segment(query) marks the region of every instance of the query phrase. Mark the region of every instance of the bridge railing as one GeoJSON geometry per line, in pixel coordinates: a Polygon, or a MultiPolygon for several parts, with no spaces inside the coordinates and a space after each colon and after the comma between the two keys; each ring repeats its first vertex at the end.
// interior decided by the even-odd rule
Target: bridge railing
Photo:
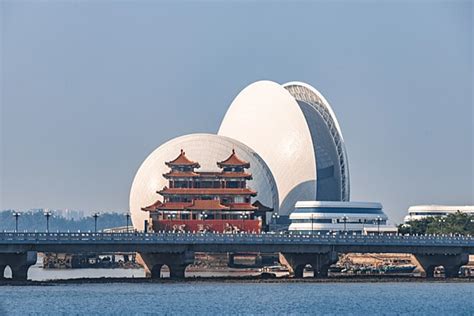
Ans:
{"type": "Polygon", "coordinates": [[[92,233],[88,232],[66,233],[24,233],[0,232],[0,243],[4,244],[9,243],[87,243],[156,243],[179,244],[185,243],[206,244],[230,243],[247,244],[289,244],[293,243],[304,244],[311,244],[315,243],[322,244],[368,244],[372,245],[376,244],[385,245],[391,244],[416,245],[437,245],[474,246],[474,237],[468,236],[424,235],[373,235],[331,234],[284,234],[276,233],[254,234],[193,233],[172,233],[168,232],[154,233],[92,233]]]}

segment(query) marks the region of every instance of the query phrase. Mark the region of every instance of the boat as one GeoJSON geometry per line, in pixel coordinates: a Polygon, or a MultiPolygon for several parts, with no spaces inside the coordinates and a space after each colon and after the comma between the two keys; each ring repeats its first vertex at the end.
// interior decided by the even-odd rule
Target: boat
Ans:
{"type": "Polygon", "coordinates": [[[268,277],[272,278],[279,277],[285,277],[290,275],[290,272],[288,268],[284,266],[276,265],[274,266],[267,266],[260,269],[261,275],[263,277],[268,277]]]}
{"type": "Polygon", "coordinates": [[[380,269],[381,272],[386,274],[399,273],[413,273],[416,267],[415,265],[410,265],[406,264],[408,265],[390,265],[382,266],[380,269]]]}

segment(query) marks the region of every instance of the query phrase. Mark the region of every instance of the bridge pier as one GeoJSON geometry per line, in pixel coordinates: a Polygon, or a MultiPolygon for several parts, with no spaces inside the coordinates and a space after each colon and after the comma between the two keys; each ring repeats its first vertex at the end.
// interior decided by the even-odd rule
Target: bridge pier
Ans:
{"type": "Polygon", "coordinates": [[[160,277],[162,265],[167,265],[170,271],[170,278],[175,279],[185,279],[185,270],[188,265],[194,263],[194,253],[187,251],[183,253],[140,253],[140,256],[146,268],[146,276],[155,279],[161,278],[160,277]]]}
{"type": "Polygon", "coordinates": [[[434,278],[434,271],[437,266],[443,266],[445,273],[445,277],[457,277],[461,266],[466,265],[469,261],[469,254],[456,254],[452,255],[446,254],[418,254],[414,255],[414,256],[418,262],[418,266],[423,269],[422,276],[429,278],[434,278]]]}
{"type": "Polygon", "coordinates": [[[4,280],[4,273],[6,266],[10,266],[12,273],[12,280],[27,280],[27,273],[30,266],[35,264],[37,260],[37,251],[29,251],[24,253],[6,253],[0,254],[0,280],[4,280]]]}
{"type": "Polygon", "coordinates": [[[288,268],[291,274],[296,278],[303,278],[304,269],[307,264],[311,265],[313,269],[315,278],[319,277],[323,278],[328,277],[328,270],[330,265],[337,262],[338,258],[337,253],[331,251],[326,253],[279,253],[279,259],[280,263],[288,268]]]}

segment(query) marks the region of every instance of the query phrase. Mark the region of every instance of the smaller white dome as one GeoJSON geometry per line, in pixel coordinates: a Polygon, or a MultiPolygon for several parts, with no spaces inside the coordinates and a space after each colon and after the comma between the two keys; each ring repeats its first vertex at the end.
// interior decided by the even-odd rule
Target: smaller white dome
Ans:
{"type": "Polygon", "coordinates": [[[261,157],[252,149],[238,141],[228,137],[209,134],[191,134],[172,139],[156,149],[147,157],[138,170],[133,181],[130,194],[130,208],[133,226],[139,230],[143,230],[144,222],[148,217],[148,213],[140,209],[162,199],[157,191],[168,185],[168,181],[162,176],[170,170],[164,163],[178,157],[181,149],[185,151],[188,158],[199,163],[201,167],[196,171],[220,171],[216,162],[226,159],[234,148],[237,155],[242,159],[250,163],[249,173],[252,173],[253,179],[247,182],[248,187],[258,192],[257,196],[253,198],[252,202],[257,200],[266,206],[271,207],[278,211],[279,199],[275,181],[270,170],[261,157]]]}

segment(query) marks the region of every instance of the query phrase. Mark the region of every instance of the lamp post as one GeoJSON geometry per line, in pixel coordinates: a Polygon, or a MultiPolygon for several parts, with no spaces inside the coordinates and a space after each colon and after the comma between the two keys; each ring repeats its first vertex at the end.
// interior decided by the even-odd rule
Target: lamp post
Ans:
{"type": "Polygon", "coordinates": [[[52,215],[51,211],[47,210],[44,211],[44,215],[46,218],[46,225],[47,223],[46,227],[47,225],[46,230],[48,234],[49,232],[49,219],[52,215]]]}
{"type": "Polygon", "coordinates": [[[97,221],[99,216],[100,216],[98,212],[97,212],[93,214],[93,216],[95,223],[95,233],[97,233],[97,221]]]}
{"type": "Polygon", "coordinates": [[[13,215],[15,218],[15,232],[18,232],[18,219],[21,215],[22,214],[18,212],[14,212],[13,215]]]}
{"type": "Polygon", "coordinates": [[[126,220],[126,230],[128,234],[129,232],[129,226],[130,214],[126,213],[128,214],[125,214],[126,220]]]}
{"type": "Polygon", "coordinates": [[[277,224],[277,219],[281,216],[276,212],[275,211],[272,215],[273,220],[274,224],[277,224]]]}
{"type": "Polygon", "coordinates": [[[315,233],[314,232],[314,214],[312,213],[310,217],[311,221],[311,234],[315,233]]]}
{"type": "Polygon", "coordinates": [[[377,229],[379,236],[380,234],[380,224],[381,220],[382,220],[380,216],[377,216],[376,221],[377,221],[377,225],[378,231],[377,229]]]}
{"type": "Polygon", "coordinates": [[[342,219],[344,223],[344,232],[346,232],[346,225],[348,218],[345,214],[342,218],[342,219]]]}
{"type": "Polygon", "coordinates": [[[445,226],[444,223],[446,223],[446,219],[444,218],[440,218],[438,221],[440,225],[440,229],[444,234],[443,230],[445,226]]]}
{"type": "Polygon", "coordinates": [[[240,217],[242,220],[242,230],[244,230],[244,221],[247,217],[247,215],[248,214],[244,213],[240,215],[240,217]]]}

